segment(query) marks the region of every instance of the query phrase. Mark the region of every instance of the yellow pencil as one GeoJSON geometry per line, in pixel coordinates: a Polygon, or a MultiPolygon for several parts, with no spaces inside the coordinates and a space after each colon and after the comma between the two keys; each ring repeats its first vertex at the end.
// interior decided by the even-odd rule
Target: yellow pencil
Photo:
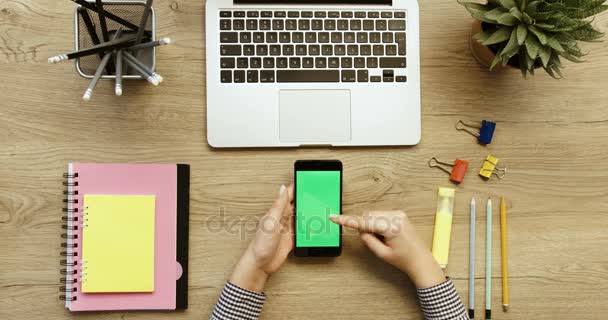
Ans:
{"type": "Polygon", "coordinates": [[[503,309],[505,312],[508,311],[509,305],[509,297],[508,276],[507,243],[507,233],[506,210],[506,206],[505,199],[503,196],[501,199],[500,211],[501,229],[501,251],[502,273],[502,279],[503,301],[503,309]]]}

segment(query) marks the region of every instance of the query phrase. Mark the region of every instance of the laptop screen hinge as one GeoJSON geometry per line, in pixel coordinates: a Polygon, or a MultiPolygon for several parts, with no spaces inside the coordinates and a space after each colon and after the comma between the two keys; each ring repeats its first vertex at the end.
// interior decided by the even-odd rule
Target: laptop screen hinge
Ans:
{"type": "Polygon", "coordinates": [[[277,5],[387,5],[392,6],[393,0],[294,0],[233,0],[235,5],[242,4],[250,5],[253,4],[260,4],[267,5],[272,4],[277,5]]]}

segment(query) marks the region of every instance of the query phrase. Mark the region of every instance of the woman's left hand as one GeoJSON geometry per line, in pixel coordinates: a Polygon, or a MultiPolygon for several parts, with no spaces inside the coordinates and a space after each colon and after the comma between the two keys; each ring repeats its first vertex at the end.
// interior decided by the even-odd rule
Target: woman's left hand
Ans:
{"type": "Polygon", "coordinates": [[[270,275],[276,272],[282,265],[293,248],[293,212],[294,208],[293,204],[294,190],[292,185],[288,187],[281,186],[278,198],[268,212],[261,218],[254,238],[237,264],[231,277],[230,282],[242,288],[256,292],[262,292],[265,284],[270,275]]]}

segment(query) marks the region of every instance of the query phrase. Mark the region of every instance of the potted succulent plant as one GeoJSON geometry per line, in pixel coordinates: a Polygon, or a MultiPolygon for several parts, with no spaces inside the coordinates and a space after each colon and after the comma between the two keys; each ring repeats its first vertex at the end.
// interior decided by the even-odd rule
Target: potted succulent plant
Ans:
{"type": "Polygon", "coordinates": [[[582,62],[581,58],[585,55],[578,46],[578,41],[596,41],[604,35],[591,25],[593,16],[607,9],[608,5],[604,5],[605,0],[490,0],[485,4],[458,1],[476,20],[473,26],[473,36],[471,40],[471,48],[474,56],[481,63],[493,69],[499,65],[519,68],[525,78],[529,74],[534,74],[535,69],[542,67],[550,75],[555,78],[562,77],[561,68],[561,58],[576,62],[582,62]]]}

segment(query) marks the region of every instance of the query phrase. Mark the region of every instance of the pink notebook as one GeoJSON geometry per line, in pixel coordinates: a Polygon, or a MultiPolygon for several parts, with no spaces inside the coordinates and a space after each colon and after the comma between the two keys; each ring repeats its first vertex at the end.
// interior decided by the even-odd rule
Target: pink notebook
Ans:
{"type": "Polygon", "coordinates": [[[61,254],[67,257],[60,263],[66,267],[61,271],[67,275],[62,280],[65,284],[65,306],[71,311],[118,310],[173,310],[177,308],[185,308],[187,301],[187,272],[187,205],[189,194],[183,189],[190,182],[184,183],[184,169],[189,173],[189,167],[184,165],[166,164],[87,164],[75,163],[70,164],[66,176],[66,221],[66,252],[61,254]],[[155,195],[154,264],[154,291],[139,293],[83,293],[80,286],[81,264],[79,260],[82,254],[79,242],[82,237],[82,208],[84,194],[125,195],[155,195]],[[178,228],[183,229],[181,234],[178,238],[178,228]],[[185,247],[186,257],[180,247],[185,247]],[[184,215],[186,219],[184,235],[184,215]],[[179,258],[177,251],[182,251],[179,258]],[[178,218],[182,220],[178,226],[178,218]]]}

